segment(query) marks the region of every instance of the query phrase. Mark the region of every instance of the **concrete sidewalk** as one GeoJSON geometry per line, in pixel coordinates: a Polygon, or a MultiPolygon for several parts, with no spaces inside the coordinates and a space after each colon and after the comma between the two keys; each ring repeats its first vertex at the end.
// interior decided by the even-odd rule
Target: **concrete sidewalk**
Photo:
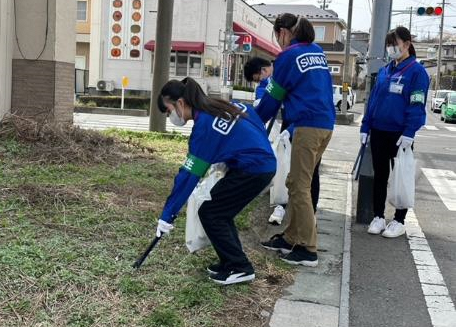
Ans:
{"type": "Polygon", "coordinates": [[[319,263],[318,268],[300,267],[295,279],[295,283],[286,289],[283,297],[276,302],[269,326],[274,327],[348,327],[348,321],[349,246],[350,242],[351,206],[351,162],[324,160],[320,169],[321,175],[321,188],[319,206],[317,214],[318,232],[318,247],[319,263]]]}

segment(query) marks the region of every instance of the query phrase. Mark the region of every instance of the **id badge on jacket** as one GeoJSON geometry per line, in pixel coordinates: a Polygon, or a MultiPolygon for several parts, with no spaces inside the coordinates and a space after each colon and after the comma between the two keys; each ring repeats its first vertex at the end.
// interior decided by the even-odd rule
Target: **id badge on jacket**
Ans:
{"type": "Polygon", "coordinates": [[[398,94],[402,94],[402,92],[404,85],[399,83],[391,82],[389,88],[389,92],[391,93],[398,94]]]}

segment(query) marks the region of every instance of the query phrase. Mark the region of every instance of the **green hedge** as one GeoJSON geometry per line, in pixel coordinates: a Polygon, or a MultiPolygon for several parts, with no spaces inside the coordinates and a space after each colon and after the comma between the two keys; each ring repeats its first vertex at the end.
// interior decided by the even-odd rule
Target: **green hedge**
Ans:
{"type": "Polygon", "coordinates": [[[233,88],[233,90],[239,91],[254,92],[254,88],[245,86],[238,85],[234,85],[233,88]]]}
{"type": "MultiPolygon", "coordinates": [[[[97,107],[120,108],[121,104],[121,96],[95,96],[85,95],[78,98],[79,102],[86,105],[89,103],[92,107],[94,102],[97,107]]],[[[125,97],[124,102],[125,109],[141,109],[148,110],[150,106],[150,98],[144,97],[133,96],[125,97]]]]}

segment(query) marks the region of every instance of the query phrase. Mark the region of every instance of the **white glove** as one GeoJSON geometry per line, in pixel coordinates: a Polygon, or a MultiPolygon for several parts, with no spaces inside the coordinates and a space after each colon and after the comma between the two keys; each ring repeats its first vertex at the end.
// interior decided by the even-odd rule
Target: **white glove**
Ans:
{"type": "Polygon", "coordinates": [[[161,237],[164,234],[169,234],[170,232],[174,227],[172,224],[168,223],[165,221],[160,219],[158,222],[158,224],[156,234],[157,237],[161,237]]]}
{"type": "Polygon", "coordinates": [[[288,130],[286,128],[280,135],[281,138],[284,139],[290,139],[290,134],[288,130]]]}
{"type": "Polygon", "coordinates": [[[414,139],[409,137],[404,136],[402,135],[398,140],[396,144],[398,146],[402,149],[404,150],[412,146],[414,139]]]}
{"type": "Polygon", "coordinates": [[[367,143],[368,139],[368,134],[366,133],[360,133],[360,141],[362,145],[367,143]]]}

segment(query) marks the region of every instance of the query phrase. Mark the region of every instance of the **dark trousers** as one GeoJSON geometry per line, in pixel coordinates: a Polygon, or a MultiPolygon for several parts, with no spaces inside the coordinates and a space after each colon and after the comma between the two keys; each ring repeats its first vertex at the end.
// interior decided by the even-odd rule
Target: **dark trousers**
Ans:
{"type": "Polygon", "coordinates": [[[253,268],[243,250],[234,221],[235,216],[258,195],[271,181],[276,173],[269,173],[253,175],[237,170],[229,170],[224,178],[223,178],[211,189],[211,200],[203,202],[198,212],[202,225],[220,260],[220,263],[224,265],[226,269],[247,272],[253,272],[253,268]]]}
{"type": "MultiPolygon", "coordinates": [[[[311,193],[312,201],[314,212],[316,212],[319,198],[320,188],[320,183],[319,168],[321,163],[321,159],[320,159],[317,164],[314,170],[312,178],[311,187],[311,193]]],[[[286,121],[282,119],[281,132],[282,132],[289,127],[290,124],[286,121]]],[[[282,117],[284,117],[284,113],[282,109],[282,117]]],[[[286,207],[286,203],[281,206],[286,207]]],[[[290,142],[292,142],[292,139],[290,139],[290,142]]]]}
{"type": "MultiPolygon", "coordinates": [[[[398,146],[395,145],[402,134],[401,132],[391,132],[372,129],[370,134],[370,138],[374,175],[374,187],[373,196],[374,216],[376,216],[384,218],[385,204],[387,193],[387,188],[390,171],[390,165],[394,164],[393,159],[397,156],[398,146]]],[[[402,223],[403,223],[407,213],[407,209],[396,209],[395,215],[394,219],[402,223]]]]}

